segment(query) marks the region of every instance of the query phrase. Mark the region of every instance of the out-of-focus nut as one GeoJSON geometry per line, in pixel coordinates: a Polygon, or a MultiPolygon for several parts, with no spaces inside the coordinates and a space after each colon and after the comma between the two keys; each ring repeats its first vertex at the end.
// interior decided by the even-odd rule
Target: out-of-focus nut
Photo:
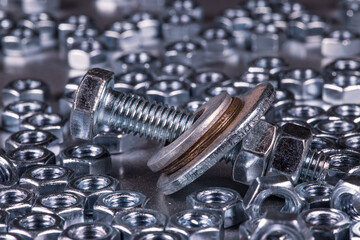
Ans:
{"type": "Polygon", "coordinates": [[[334,187],[331,185],[325,182],[307,182],[299,184],[295,188],[296,192],[308,202],[310,208],[329,208],[330,206],[330,198],[332,191],[334,187]]]}
{"type": "Polygon", "coordinates": [[[258,14],[258,19],[261,23],[268,24],[272,24],[282,31],[286,33],[287,29],[288,20],[285,14],[278,12],[271,12],[269,13],[263,13],[259,15],[258,14]]]}
{"type": "Polygon", "coordinates": [[[44,165],[42,166],[36,166],[25,171],[21,177],[19,183],[20,186],[33,191],[37,195],[41,195],[60,192],[63,192],[73,175],[73,170],[61,166],[55,165],[44,165]]]}
{"type": "Polygon", "coordinates": [[[21,4],[23,12],[28,13],[35,13],[48,12],[52,12],[57,11],[60,5],[60,0],[21,0],[21,4]]]}
{"type": "Polygon", "coordinates": [[[138,29],[141,43],[142,46],[146,46],[151,45],[156,41],[160,34],[160,26],[161,24],[159,20],[152,14],[148,12],[136,12],[126,18],[129,22],[131,22],[136,25],[137,29],[138,29]]]}
{"type": "Polygon", "coordinates": [[[3,105],[6,106],[11,103],[22,100],[35,100],[44,102],[48,100],[49,90],[48,85],[44,82],[40,80],[34,79],[19,79],[9,82],[2,90],[2,97],[3,105]]]}
{"type": "Polygon", "coordinates": [[[240,150],[235,159],[233,163],[232,176],[234,181],[244,183],[242,184],[250,185],[253,180],[264,175],[266,170],[268,161],[270,160],[271,154],[279,133],[279,127],[275,125],[262,120],[260,120],[254,128],[243,138],[240,150]]]}
{"type": "Polygon", "coordinates": [[[120,190],[122,191],[117,191],[110,193],[104,194],[99,197],[95,203],[93,207],[93,217],[95,221],[105,222],[110,224],[116,215],[126,210],[137,208],[143,208],[147,205],[149,200],[146,196],[141,193],[133,191],[127,190],[120,190]]]}
{"type": "Polygon", "coordinates": [[[35,166],[49,164],[55,164],[55,156],[52,152],[45,148],[36,146],[23,146],[10,151],[6,154],[7,158],[11,161],[16,168],[19,176],[21,176],[26,170],[35,166]]]}
{"type": "Polygon", "coordinates": [[[19,101],[12,103],[5,107],[5,108],[2,113],[2,127],[6,130],[11,132],[15,132],[20,130],[20,127],[23,120],[37,113],[49,113],[51,112],[51,108],[45,103],[34,100],[26,100],[24,101],[19,101]]]}
{"type": "Polygon", "coordinates": [[[223,227],[223,223],[221,215],[213,211],[206,210],[192,209],[179,212],[174,215],[170,217],[166,230],[179,233],[185,235],[189,239],[193,240],[198,239],[207,239],[211,238],[215,240],[223,239],[224,234],[223,227]]]}
{"type": "Polygon", "coordinates": [[[284,2],[279,5],[280,8],[279,11],[284,14],[288,16],[289,19],[295,19],[299,16],[300,16],[306,12],[306,8],[301,3],[297,2],[284,2]]]}
{"type": "Polygon", "coordinates": [[[213,97],[225,92],[232,96],[237,97],[238,97],[244,94],[251,89],[247,83],[243,86],[234,86],[234,83],[231,81],[227,81],[225,82],[221,83],[216,83],[212,84],[206,88],[204,90],[201,95],[201,98],[207,101],[213,97]]]}
{"type": "MultiPolygon", "coordinates": [[[[81,25],[74,30],[74,31],[69,33],[65,39],[64,43],[60,46],[60,53],[66,52],[66,54],[69,49],[77,48],[81,48],[81,45],[84,44],[85,46],[89,46],[90,47],[85,47],[85,49],[91,49],[92,46],[91,43],[82,43],[85,42],[90,42],[98,39],[99,36],[98,29],[92,27],[81,25]]],[[[103,46],[101,43],[99,44],[94,44],[94,48],[102,48],[103,46]]]]}
{"type": "Polygon", "coordinates": [[[139,94],[145,94],[146,91],[153,80],[153,77],[148,70],[144,69],[135,69],[137,70],[133,70],[120,74],[116,75],[115,78],[114,89],[118,91],[127,92],[135,92],[139,94]]]}
{"type": "Polygon", "coordinates": [[[345,57],[349,56],[356,55],[360,52],[360,41],[359,36],[347,30],[335,30],[331,32],[327,35],[327,36],[323,38],[321,45],[321,54],[326,57],[345,57]]]}
{"type": "Polygon", "coordinates": [[[186,201],[188,208],[208,210],[215,211],[223,217],[224,228],[227,228],[236,225],[245,221],[247,217],[242,205],[242,199],[238,192],[228,188],[216,187],[210,187],[194,192],[188,196],[187,195],[186,201]]]}
{"type": "Polygon", "coordinates": [[[278,81],[280,77],[278,76],[284,71],[288,70],[288,65],[283,58],[278,57],[274,57],[264,56],[266,57],[261,57],[253,59],[248,65],[248,72],[258,72],[267,73],[269,74],[271,79],[274,79],[278,81]]]}
{"type": "Polygon", "coordinates": [[[343,120],[323,120],[319,122],[318,122],[315,127],[315,131],[319,134],[330,137],[331,138],[339,138],[344,136],[348,136],[352,135],[357,134],[359,128],[357,124],[351,121],[343,120]]]}
{"type": "Polygon", "coordinates": [[[64,94],[67,94],[69,92],[73,92],[77,90],[83,77],[81,76],[76,76],[78,77],[73,77],[69,79],[65,86],[64,90],[64,94]]]}
{"type": "Polygon", "coordinates": [[[15,168],[11,162],[6,156],[5,152],[0,152],[0,177],[1,175],[0,182],[0,189],[3,188],[7,188],[12,187],[16,185],[19,179],[16,168],[15,168]]]}
{"type": "Polygon", "coordinates": [[[278,81],[275,79],[271,79],[269,74],[264,72],[245,72],[239,76],[238,80],[242,82],[247,83],[250,85],[248,86],[254,87],[258,84],[265,82],[269,82],[276,88],[278,88],[278,81]]]}
{"type": "Polygon", "coordinates": [[[170,12],[164,16],[163,15],[161,29],[162,27],[162,35],[165,41],[170,42],[185,40],[193,38],[199,34],[201,27],[199,22],[195,18],[190,15],[185,13],[175,12],[170,12]]]}
{"type": "Polygon", "coordinates": [[[38,197],[36,200],[31,212],[35,212],[51,214],[55,214],[59,216],[64,219],[64,226],[65,228],[71,225],[85,221],[84,220],[84,214],[85,198],[79,195],[72,193],[66,192],[68,193],[52,193],[38,197]]]}
{"type": "Polygon", "coordinates": [[[304,219],[307,225],[311,229],[314,239],[327,239],[332,240],[349,239],[349,230],[351,221],[347,215],[343,212],[336,209],[329,208],[319,208],[317,209],[311,209],[301,213],[302,218],[304,219]]]}
{"type": "Polygon", "coordinates": [[[140,42],[139,35],[138,31],[134,23],[126,21],[117,21],[113,23],[103,32],[102,36],[104,44],[108,50],[118,50],[120,49],[125,51],[134,50],[140,46],[140,42]]]}
{"type": "Polygon", "coordinates": [[[17,218],[12,222],[8,232],[18,234],[24,238],[29,240],[32,239],[36,240],[45,239],[54,240],[58,238],[63,229],[64,220],[60,217],[54,214],[38,213],[29,213],[25,215],[17,218]]]}
{"type": "Polygon", "coordinates": [[[351,76],[356,75],[354,76],[359,76],[360,72],[360,61],[356,59],[348,58],[338,58],[325,66],[323,69],[323,75],[325,80],[329,82],[332,82],[334,78],[338,76],[338,75],[343,76],[351,76]]]}
{"type": "Polygon", "coordinates": [[[36,130],[41,130],[48,131],[53,134],[57,137],[61,144],[64,140],[64,135],[66,134],[67,128],[66,124],[67,122],[61,115],[53,113],[37,113],[23,120],[21,124],[21,129],[36,130]]]}
{"type": "Polygon", "coordinates": [[[280,51],[283,42],[285,37],[283,31],[273,24],[268,24],[260,23],[255,26],[255,27],[251,35],[251,50],[255,52],[276,52],[280,51]]]}
{"type": "Polygon", "coordinates": [[[359,104],[360,100],[356,97],[360,94],[360,75],[349,75],[345,72],[343,73],[336,73],[336,76],[332,78],[328,78],[325,82],[323,92],[323,101],[333,104],[359,104]]]}
{"type": "Polygon", "coordinates": [[[319,73],[313,69],[309,68],[298,68],[287,71],[283,76],[282,74],[282,78],[280,82],[281,89],[285,89],[293,93],[296,100],[300,100],[313,99],[321,97],[324,81],[319,73]]]}
{"type": "Polygon", "coordinates": [[[0,239],[3,240],[9,240],[7,239],[16,240],[24,240],[24,238],[17,234],[13,233],[0,233],[0,239]]]}
{"type": "Polygon", "coordinates": [[[204,14],[203,7],[199,5],[194,1],[192,0],[173,0],[171,1],[167,1],[166,4],[166,9],[169,11],[181,12],[189,14],[199,20],[201,20],[202,19],[204,14]]]}
{"type": "Polygon", "coordinates": [[[120,239],[120,235],[118,231],[113,227],[107,224],[99,222],[87,222],[83,223],[80,223],[72,225],[66,228],[61,234],[58,239],[61,240],[75,240],[96,239],[116,240],[120,239]]]}
{"type": "Polygon", "coordinates": [[[122,233],[123,240],[128,240],[133,239],[132,236],[137,233],[144,233],[156,231],[161,232],[163,231],[166,223],[167,217],[161,213],[155,210],[147,209],[136,208],[136,209],[127,210],[120,213],[116,215],[112,223],[112,225],[122,233]]]}
{"type": "Polygon", "coordinates": [[[341,148],[346,149],[352,150],[360,153],[360,134],[355,134],[353,135],[347,136],[339,138],[338,140],[338,144],[339,144],[341,148]]]}
{"type": "Polygon", "coordinates": [[[360,121],[360,105],[356,104],[344,104],[340,105],[337,105],[333,106],[327,110],[327,114],[328,113],[330,119],[333,118],[337,118],[344,119],[352,121],[356,123],[359,123],[360,121]]]}
{"type": "Polygon", "coordinates": [[[292,93],[288,91],[284,90],[276,90],[275,97],[275,99],[272,105],[269,109],[265,116],[266,120],[274,123],[280,121],[281,117],[280,113],[283,108],[285,108],[290,107],[294,105],[294,97],[292,93]]]}
{"type": "Polygon", "coordinates": [[[142,51],[143,52],[138,52],[128,53],[121,56],[113,61],[112,64],[113,69],[118,73],[125,73],[131,71],[133,71],[139,69],[155,69],[161,66],[160,62],[157,58],[150,54],[146,52],[142,51]]]}
{"type": "Polygon", "coordinates": [[[303,121],[313,126],[314,126],[319,122],[327,119],[327,116],[322,108],[313,106],[303,105],[298,105],[296,106],[292,106],[286,107],[281,109],[279,114],[282,121],[303,121]]]}
{"type": "Polygon", "coordinates": [[[325,149],[330,149],[335,147],[335,140],[331,138],[320,135],[317,135],[315,134],[311,143],[310,148],[313,151],[321,151],[325,149]]]}
{"type": "Polygon", "coordinates": [[[17,187],[12,187],[14,188],[10,188],[2,189],[0,191],[0,210],[5,211],[9,213],[9,221],[11,221],[15,218],[31,212],[31,210],[34,200],[34,194],[30,191],[26,189],[17,187]]]}
{"type": "Polygon", "coordinates": [[[82,144],[80,145],[70,146],[61,151],[59,158],[59,164],[60,164],[73,170],[75,175],[96,174],[110,174],[112,170],[112,166],[111,157],[108,151],[104,147],[100,145],[90,144],[82,144]]]}
{"type": "Polygon", "coordinates": [[[347,28],[357,32],[360,30],[359,27],[358,23],[360,19],[360,13],[359,8],[360,10],[360,4],[358,1],[354,0],[341,0],[343,1],[339,1],[339,5],[338,10],[340,15],[339,19],[343,26],[347,28]]]}
{"type": "Polygon", "coordinates": [[[94,20],[90,17],[86,15],[71,15],[64,20],[60,23],[58,25],[58,37],[60,46],[64,46],[65,42],[66,42],[66,38],[78,28],[81,27],[90,27],[90,28],[94,27],[94,20]]]}
{"type": "Polygon", "coordinates": [[[164,54],[166,63],[167,62],[178,62],[186,65],[195,66],[193,67],[200,66],[203,62],[204,46],[199,42],[191,40],[185,40],[183,41],[178,41],[171,43],[167,44],[165,47],[164,54]]]}
{"type": "Polygon", "coordinates": [[[162,80],[171,79],[183,81],[195,72],[195,71],[191,66],[179,63],[168,63],[164,65],[159,69],[160,70],[155,72],[156,76],[156,80],[162,80]]]}
{"type": "Polygon", "coordinates": [[[149,88],[146,92],[146,94],[150,100],[152,100],[166,104],[172,106],[178,106],[183,104],[189,100],[190,98],[190,91],[188,85],[184,82],[183,82],[176,80],[163,80],[152,83],[149,88]]]}

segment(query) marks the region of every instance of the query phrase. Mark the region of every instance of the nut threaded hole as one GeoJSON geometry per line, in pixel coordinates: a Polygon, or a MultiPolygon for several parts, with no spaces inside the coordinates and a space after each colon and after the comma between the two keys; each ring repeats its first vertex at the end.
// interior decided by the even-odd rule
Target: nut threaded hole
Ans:
{"type": "Polygon", "coordinates": [[[314,117],[320,115],[322,111],[321,112],[320,108],[313,106],[296,106],[288,109],[288,114],[294,117],[305,118],[305,119],[314,117]]]}
{"type": "Polygon", "coordinates": [[[131,226],[140,227],[145,227],[153,225],[157,222],[156,217],[153,215],[148,213],[138,212],[130,212],[130,213],[124,216],[124,222],[129,225],[131,226]]]}
{"type": "Polygon", "coordinates": [[[329,148],[333,146],[333,142],[329,139],[324,138],[320,137],[314,137],[312,142],[311,143],[311,149],[316,150],[320,150],[318,151],[325,149],[325,148],[329,148]]]}
{"type": "Polygon", "coordinates": [[[340,105],[335,108],[336,115],[337,114],[343,117],[355,117],[360,116],[360,105],[340,105]]]}
{"type": "Polygon", "coordinates": [[[306,68],[308,69],[296,69],[292,70],[290,74],[292,78],[296,79],[297,80],[305,80],[313,78],[317,76],[316,72],[312,69],[306,68]]]}
{"type": "Polygon", "coordinates": [[[19,224],[26,229],[31,230],[45,229],[51,227],[55,225],[56,221],[54,217],[42,213],[40,214],[34,214],[27,216],[23,218],[19,221],[19,224]]]}
{"type": "Polygon", "coordinates": [[[332,190],[329,186],[323,185],[307,185],[307,186],[303,188],[307,197],[323,197],[330,196],[331,192],[332,194],[332,190]]]}
{"type": "Polygon", "coordinates": [[[42,166],[42,167],[34,169],[31,173],[31,177],[36,179],[43,180],[48,180],[57,179],[63,177],[66,173],[66,169],[63,168],[59,166],[52,166],[54,167],[46,166],[42,166]]]}
{"type": "Polygon", "coordinates": [[[344,87],[358,85],[360,84],[360,78],[358,76],[352,75],[337,75],[333,80],[335,84],[341,87],[344,87]]]}
{"type": "Polygon", "coordinates": [[[334,65],[335,69],[338,70],[355,70],[359,68],[360,67],[360,63],[358,61],[347,59],[349,60],[337,60],[334,65]]]}
{"type": "Polygon", "coordinates": [[[17,149],[11,153],[9,155],[11,159],[18,161],[28,161],[38,159],[44,156],[45,154],[45,153],[44,149],[36,148],[28,148],[26,149],[17,149]]]}
{"type": "Polygon", "coordinates": [[[200,201],[204,203],[223,203],[221,204],[227,203],[235,198],[234,194],[232,192],[224,190],[218,191],[220,190],[206,190],[201,192],[197,194],[196,198],[200,201]]]}
{"type": "Polygon", "coordinates": [[[28,197],[28,193],[19,189],[7,189],[9,190],[4,190],[0,192],[0,203],[9,205],[10,204],[14,204],[22,202],[28,197]]]}
{"type": "Polygon", "coordinates": [[[358,157],[344,154],[333,154],[328,156],[329,159],[329,163],[331,167],[353,167],[359,165],[359,161],[360,161],[358,157]]]}
{"type": "Polygon", "coordinates": [[[36,89],[37,88],[41,86],[41,82],[37,80],[31,79],[19,79],[21,80],[16,80],[12,85],[15,89],[20,90],[36,89]]]}
{"type": "Polygon", "coordinates": [[[318,124],[318,128],[323,131],[339,134],[340,133],[345,133],[352,130],[356,128],[356,127],[355,123],[343,120],[338,120],[334,121],[329,121],[321,122],[318,124]]]}
{"type": "Polygon", "coordinates": [[[21,134],[17,135],[15,139],[18,142],[22,144],[27,144],[31,143],[33,144],[44,141],[48,138],[49,135],[47,133],[40,131],[23,131],[25,132],[21,132],[21,134]]]}
{"type": "Polygon", "coordinates": [[[43,105],[39,102],[33,101],[29,102],[16,102],[13,104],[9,105],[9,109],[14,112],[17,113],[23,114],[24,113],[35,112],[41,110],[42,106],[43,105]]]}
{"type": "Polygon", "coordinates": [[[99,223],[95,224],[87,223],[83,223],[85,224],[71,226],[68,232],[68,235],[73,238],[80,239],[99,239],[107,236],[111,234],[111,230],[110,226],[104,225],[99,223]]]}
{"type": "Polygon", "coordinates": [[[313,211],[306,215],[305,220],[308,224],[315,226],[332,226],[336,225],[340,222],[344,220],[344,217],[338,213],[337,212],[333,212],[327,211],[317,210],[319,211],[313,211]]]}
{"type": "Polygon", "coordinates": [[[196,75],[195,80],[198,83],[202,84],[211,83],[215,83],[222,82],[226,80],[224,74],[223,74],[219,72],[204,72],[196,75]]]}
{"type": "Polygon", "coordinates": [[[346,138],[345,143],[346,147],[350,147],[354,149],[359,149],[360,147],[360,136],[354,136],[346,138]]]}
{"type": "Polygon", "coordinates": [[[186,228],[203,228],[208,227],[214,225],[213,220],[207,215],[200,213],[193,212],[189,213],[186,213],[181,216],[177,219],[178,224],[186,228]]]}
{"type": "Polygon", "coordinates": [[[36,114],[29,118],[29,122],[33,125],[37,127],[48,126],[55,125],[61,123],[62,119],[59,115],[55,114],[36,114]]]}
{"type": "Polygon", "coordinates": [[[81,146],[76,146],[72,148],[70,152],[71,156],[77,158],[81,158],[96,157],[102,154],[104,151],[102,147],[95,145],[79,145],[81,146]]]}
{"type": "Polygon", "coordinates": [[[75,184],[75,187],[82,190],[92,191],[93,190],[98,190],[103,189],[107,187],[111,184],[111,180],[109,178],[103,177],[85,177],[77,180],[75,184]]]}
{"type": "Polygon", "coordinates": [[[65,208],[73,206],[78,203],[78,198],[75,196],[70,194],[64,193],[60,193],[62,194],[53,195],[41,198],[41,204],[44,206],[52,208],[65,208]]]}
{"type": "Polygon", "coordinates": [[[126,193],[114,193],[107,196],[103,199],[104,204],[109,207],[114,208],[121,208],[119,209],[133,207],[137,206],[140,202],[140,196],[136,194],[126,193]]]}

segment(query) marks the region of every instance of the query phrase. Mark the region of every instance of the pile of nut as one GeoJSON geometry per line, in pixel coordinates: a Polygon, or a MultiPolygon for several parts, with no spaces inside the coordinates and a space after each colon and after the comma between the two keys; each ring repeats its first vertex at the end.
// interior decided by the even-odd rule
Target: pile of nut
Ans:
{"type": "MultiPolygon", "coordinates": [[[[128,239],[167,240],[230,239],[229,231],[240,240],[276,239],[307,240],[333,239],[337,240],[360,239],[360,60],[351,57],[360,53],[360,0],[340,0],[338,6],[339,17],[337,26],[314,14],[299,3],[285,0],[251,0],[227,9],[210,21],[211,27],[205,27],[203,7],[190,0],[99,0],[100,4],[112,2],[118,7],[131,8],[133,12],[100,31],[93,19],[85,15],[72,15],[62,21],[45,12],[57,11],[59,0],[22,0],[22,11],[28,15],[16,22],[6,11],[0,11],[0,37],[2,54],[8,57],[26,57],[56,49],[60,57],[65,56],[69,67],[80,72],[79,76],[68,79],[58,105],[59,113],[54,113],[49,103],[49,85],[44,81],[30,78],[11,81],[2,90],[1,127],[10,134],[0,152],[0,239],[128,239]],[[147,162],[150,170],[163,173],[158,182],[159,189],[166,195],[180,191],[221,160],[232,165],[233,186],[249,187],[243,197],[235,190],[225,187],[211,187],[200,189],[186,197],[186,209],[169,216],[150,208],[151,197],[139,192],[120,188],[120,181],[112,176],[113,156],[140,149],[148,145],[164,146],[147,162]],[[311,68],[294,68],[278,55],[289,42],[299,43],[331,60],[319,71],[311,68]],[[196,132],[201,124],[222,117],[221,106],[236,103],[240,106],[216,122],[223,130],[203,141],[209,145],[194,154],[191,142],[195,137],[209,136],[205,130],[217,132],[215,127],[196,132]],[[246,71],[227,74],[219,70],[235,64],[244,52],[255,52],[259,56],[249,61],[246,71]],[[232,115],[246,119],[228,132],[227,120],[232,115]],[[170,163],[168,157],[181,156],[170,163]],[[76,138],[88,139],[80,143],[76,138]]],[[[11,0],[0,2],[0,6],[10,4],[11,0]]]]}

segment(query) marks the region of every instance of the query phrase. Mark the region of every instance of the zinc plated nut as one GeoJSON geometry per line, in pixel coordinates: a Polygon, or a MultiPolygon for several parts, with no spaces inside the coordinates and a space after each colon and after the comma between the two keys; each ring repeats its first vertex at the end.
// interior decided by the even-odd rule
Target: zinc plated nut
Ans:
{"type": "Polygon", "coordinates": [[[273,88],[278,88],[278,81],[276,80],[271,79],[269,74],[264,72],[244,72],[237,78],[236,79],[236,80],[247,83],[252,87],[255,87],[257,84],[265,82],[269,82],[275,87],[273,88]]]}
{"type": "Polygon", "coordinates": [[[354,224],[353,224],[351,228],[350,229],[350,239],[355,240],[359,240],[360,238],[360,223],[358,222],[354,224]]]}
{"type": "Polygon", "coordinates": [[[23,12],[28,13],[35,13],[48,12],[52,12],[57,11],[60,5],[60,0],[21,0],[21,5],[23,12]]]}
{"type": "Polygon", "coordinates": [[[275,79],[275,81],[279,81],[280,79],[280,74],[285,71],[289,69],[288,63],[282,58],[278,57],[264,56],[266,57],[262,57],[256,58],[254,59],[249,62],[247,71],[250,72],[258,72],[267,73],[269,74],[271,79],[275,79]]]}
{"type": "Polygon", "coordinates": [[[334,30],[324,37],[321,44],[321,54],[326,57],[346,57],[356,55],[360,52],[359,47],[360,49],[360,40],[358,35],[353,33],[348,30],[334,30]]]}
{"type": "Polygon", "coordinates": [[[59,100],[59,111],[62,116],[66,119],[69,119],[70,117],[71,111],[75,97],[76,93],[76,90],[75,90],[65,93],[59,100]]]}
{"type": "Polygon", "coordinates": [[[194,68],[193,68],[189,65],[174,62],[172,63],[167,63],[162,66],[158,71],[154,71],[155,76],[156,75],[155,79],[158,80],[169,79],[173,79],[177,80],[184,81],[187,77],[195,72],[194,68]]]}
{"type": "Polygon", "coordinates": [[[121,190],[110,193],[107,193],[100,196],[95,203],[93,207],[93,218],[95,221],[104,222],[111,224],[112,221],[116,215],[124,211],[132,209],[143,208],[147,206],[149,200],[146,196],[141,193],[133,191],[127,190],[121,190]]]}
{"type": "Polygon", "coordinates": [[[340,148],[345,149],[354,150],[352,151],[359,152],[360,154],[360,134],[355,134],[353,135],[342,137],[338,139],[338,143],[340,147],[340,148]]]}
{"type": "MultiPolygon", "coordinates": [[[[336,59],[325,66],[323,68],[323,73],[324,79],[325,81],[329,81],[335,79],[338,75],[343,76],[358,76],[360,71],[360,61],[356,59],[352,58],[338,58],[336,59]]],[[[338,104],[342,104],[340,103],[335,103],[338,104]]]]}
{"type": "Polygon", "coordinates": [[[77,90],[80,83],[82,79],[82,76],[77,76],[75,77],[69,78],[64,88],[64,94],[66,94],[70,92],[73,92],[77,90]]]}
{"type": "Polygon", "coordinates": [[[0,174],[1,178],[0,185],[0,189],[5,188],[13,187],[18,183],[19,179],[19,177],[17,173],[17,169],[15,168],[11,162],[6,156],[5,152],[0,152],[0,174]]]}
{"type": "Polygon", "coordinates": [[[343,0],[339,2],[339,12],[340,16],[339,19],[342,25],[354,31],[358,32],[359,30],[358,22],[360,18],[360,11],[359,13],[360,6],[359,2],[355,0],[343,0]]]}
{"type": "Polygon", "coordinates": [[[64,45],[66,40],[67,36],[75,31],[79,26],[86,27],[93,27],[94,25],[94,20],[90,17],[86,15],[71,15],[61,22],[59,23],[57,28],[58,36],[59,41],[60,45],[64,45]]]}
{"type": "Polygon", "coordinates": [[[119,91],[131,92],[135,92],[139,94],[145,94],[146,91],[154,80],[154,78],[153,74],[149,71],[145,69],[138,69],[134,70],[128,71],[127,72],[116,75],[114,81],[114,89],[118,90],[119,91]]]}
{"type": "Polygon", "coordinates": [[[63,231],[58,238],[60,240],[76,240],[97,239],[116,240],[120,239],[120,235],[118,231],[113,227],[112,226],[105,223],[97,222],[87,222],[83,223],[80,223],[72,225],[68,227],[64,230],[63,231]]]}
{"type": "Polygon", "coordinates": [[[15,218],[31,212],[31,209],[33,205],[35,195],[30,191],[26,189],[18,187],[13,187],[11,188],[1,189],[0,192],[0,210],[5,211],[9,213],[9,220],[11,221],[15,218]]]}
{"type": "Polygon", "coordinates": [[[102,35],[103,42],[105,46],[108,50],[121,50],[125,51],[134,50],[140,46],[140,42],[138,30],[135,24],[131,22],[125,21],[116,21],[107,28],[102,35]]]}
{"type": "Polygon", "coordinates": [[[188,65],[196,67],[196,66],[200,66],[203,63],[204,47],[200,42],[192,40],[184,40],[180,41],[176,41],[165,45],[164,54],[165,62],[177,62],[188,65]]]}
{"type": "Polygon", "coordinates": [[[330,120],[326,119],[320,121],[316,124],[314,129],[316,133],[321,134],[324,136],[328,136],[328,137],[337,139],[341,137],[344,137],[356,134],[358,133],[359,128],[358,124],[351,121],[338,119],[340,120],[330,120]]]}
{"type": "Polygon", "coordinates": [[[281,50],[282,45],[284,41],[285,36],[282,30],[276,26],[277,25],[271,23],[267,24],[263,23],[256,24],[251,34],[251,50],[254,52],[277,52],[281,50]]]}
{"type": "Polygon", "coordinates": [[[327,112],[329,116],[330,119],[335,118],[345,119],[348,120],[358,123],[360,122],[360,105],[358,104],[340,104],[342,105],[337,105],[333,106],[327,110],[327,112]]]}
{"type": "Polygon", "coordinates": [[[38,166],[31,168],[24,172],[19,181],[19,186],[24,188],[29,189],[37,195],[43,195],[52,193],[63,192],[68,184],[70,180],[73,176],[73,170],[57,165],[48,165],[38,166]]]}
{"type": "Polygon", "coordinates": [[[136,12],[126,18],[126,20],[135,24],[139,32],[140,40],[141,42],[141,46],[148,46],[154,44],[158,38],[160,34],[160,30],[161,24],[160,20],[154,15],[152,13],[146,12],[142,11],[144,12],[136,12]]]}
{"type": "Polygon", "coordinates": [[[273,122],[277,122],[281,120],[281,111],[283,108],[287,108],[293,106],[295,101],[294,97],[292,93],[286,90],[276,90],[274,103],[272,105],[265,116],[267,121],[273,122]]]}
{"type": "Polygon", "coordinates": [[[306,200],[309,205],[309,208],[313,209],[314,208],[330,208],[330,197],[333,190],[334,186],[331,185],[325,182],[306,182],[300,184],[295,187],[295,191],[303,198],[306,200]]]}
{"type": "Polygon", "coordinates": [[[222,93],[226,93],[233,97],[240,97],[252,89],[247,83],[243,84],[238,82],[234,82],[231,80],[227,81],[218,83],[214,83],[210,85],[205,89],[204,90],[200,96],[200,97],[206,101],[208,101],[212,98],[222,93]]]}
{"type": "Polygon", "coordinates": [[[148,232],[138,233],[134,235],[131,239],[134,240],[141,240],[145,239],[150,240],[183,240],[188,239],[183,235],[179,233],[167,231],[150,231],[148,232]]]}
{"type": "Polygon", "coordinates": [[[299,105],[295,106],[290,106],[282,108],[279,113],[281,121],[302,121],[314,126],[318,123],[323,120],[327,120],[328,118],[325,112],[322,108],[314,106],[302,105],[299,105]]]}
{"type": "Polygon", "coordinates": [[[176,0],[172,1],[167,1],[165,6],[168,11],[183,12],[189,14],[199,20],[200,20],[203,18],[204,12],[203,7],[192,0],[176,0]]]}

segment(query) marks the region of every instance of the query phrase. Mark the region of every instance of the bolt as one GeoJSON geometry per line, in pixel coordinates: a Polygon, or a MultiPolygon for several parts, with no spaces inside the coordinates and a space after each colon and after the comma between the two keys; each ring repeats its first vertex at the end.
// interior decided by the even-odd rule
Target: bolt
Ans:
{"type": "Polygon", "coordinates": [[[101,69],[95,68],[88,71],[83,78],[76,95],[70,121],[71,127],[71,134],[79,138],[89,139],[97,133],[101,126],[105,125],[113,129],[120,129],[125,132],[136,134],[160,141],[166,144],[162,149],[149,160],[148,165],[153,171],[162,171],[163,173],[158,182],[158,187],[166,194],[174,193],[193,181],[216,163],[242,139],[256,124],[268,109],[273,101],[275,92],[271,84],[265,83],[256,87],[241,99],[223,93],[211,99],[195,113],[183,111],[155,102],[151,102],[140,96],[113,90],[113,72],[101,69]]]}

